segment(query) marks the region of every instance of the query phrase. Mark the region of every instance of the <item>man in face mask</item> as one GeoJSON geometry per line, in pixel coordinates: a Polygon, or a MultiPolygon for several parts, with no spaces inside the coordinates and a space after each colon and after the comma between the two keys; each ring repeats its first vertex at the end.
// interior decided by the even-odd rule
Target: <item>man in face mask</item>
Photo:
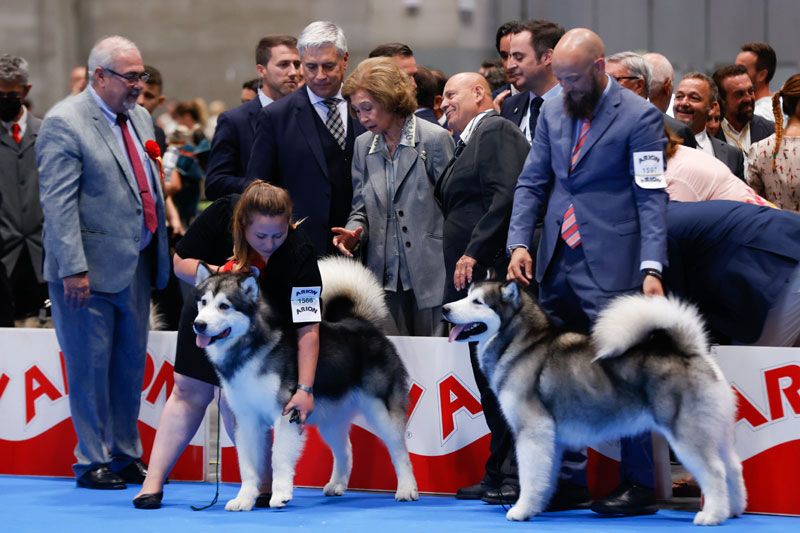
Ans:
{"type": "Polygon", "coordinates": [[[0,207],[0,244],[0,259],[9,279],[12,292],[7,298],[2,298],[6,306],[12,309],[14,320],[23,320],[36,314],[47,298],[47,286],[42,277],[42,230],[43,218],[39,198],[38,176],[34,145],[42,121],[32,116],[22,103],[30,91],[27,61],[20,57],[4,54],[0,58],[0,177],[0,197],[5,198],[0,207]]]}

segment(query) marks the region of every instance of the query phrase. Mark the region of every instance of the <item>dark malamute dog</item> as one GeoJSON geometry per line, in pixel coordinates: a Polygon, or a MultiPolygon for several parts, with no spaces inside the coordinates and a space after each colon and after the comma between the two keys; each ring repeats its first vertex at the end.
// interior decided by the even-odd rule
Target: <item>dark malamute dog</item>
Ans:
{"type": "MultiPolygon", "coordinates": [[[[274,441],[272,453],[273,480],[270,507],[282,507],[292,499],[295,466],[303,448],[304,436],[299,427],[280,413],[297,386],[297,334],[283,327],[260,296],[257,280],[254,274],[226,273],[212,275],[202,264],[197,275],[198,313],[194,326],[219,377],[224,394],[236,417],[235,437],[242,481],[237,497],[226,503],[226,510],[251,510],[258,495],[258,482],[265,467],[267,430],[274,425],[274,441]]],[[[320,328],[320,350],[314,386],[315,410],[309,418],[331,449],[334,458],[331,479],[323,489],[326,496],[342,495],[347,487],[352,466],[352,454],[349,439],[350,424],[356,413],[362,413],[388,448],[398,479],[395,498],[400,501],[418,500],[418,491],[405,444],[406,405],[408,392],[407,373],[394,347],[374,324],[388,315],[382,289],[371,273],[357,262],[342,258],[329,258],[319,262],[323,283],[322,299],[326,306],[320,328]],[[338,315],[334,321],[326,320],[330,314],[338,315]]]]}
{"type": "Polygon", "coordinates": [[[745,512],[746,497],[741,464],[735,452],[733,438],[735,398],[722,373],[709,354],[702,320],[694,308],[675,300],[637,295],[618,298],[601,313],[591,336],[555,329],[539,305],[515,283],[484,282],[473,285],[465,299],[443,306],[444,318],[454,324],[450,340],[477,341],[479,363],[515,436],[521,490],[518,501],[507,513],[508,520],[525,520],[543,510],[551,497],[563,449],[581,447],[655,429],[665,436],[684,465],[695,476],[706,498],[702,509],[693,520],[697,525],[714,525],[745,512]]]}

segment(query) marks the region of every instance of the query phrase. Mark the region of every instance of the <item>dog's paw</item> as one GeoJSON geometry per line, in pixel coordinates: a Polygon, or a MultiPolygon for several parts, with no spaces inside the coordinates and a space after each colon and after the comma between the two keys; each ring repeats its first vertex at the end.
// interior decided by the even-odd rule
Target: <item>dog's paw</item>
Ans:
{"type": "Polygon", "coordinates": [[[228,501],[225,507],[225,511],[250,511],[254,506],[255,502],[255,498],[248,498],[237,496],[237,497],[228,501]]]}
{"type": "Polygon", "coordinates": [[[512,521],[527,521],[531,516],[533,514],[526,509],[519,505],[514,505],[506,514],[507,520],[512,521]]]}
{"type": "Polygon", "coordinates": [[[721,524],[724,521],[726,517],[722,516],[718,513],[714,513],[706,511],[699,511],[695,516],[693,522],[695,525],[706,526],[713,526],[721,524]]]}
{"type": "Polygon", "coordinates": [[[291,501],[293,496],[291,491],[274,491],[269,503],[270,508],[281,508],[285,507],[287,503],[291,501]]]}
{"type": "Polygon", "coordinates": [[[323,492],[325,496],[341,496],[345,493],[347,488],[346,484],[342,483],[333,482],[329,482],[323,487],[323,492]]]}
{"type": "Polygon", "coordinates": [[[416,485],[412,485],[408,486],[398,486],[395,496],[395,501],[417,501],[419,498],[419,494],[416,485]]]}
{"type": "Polygon", "coordinates": [[[731,508],[730,516],[735,518],[740,516],[744,513],[746,509],[747,503],[745,498],[741,498],[741,500],[732,503],[731,508]]]}

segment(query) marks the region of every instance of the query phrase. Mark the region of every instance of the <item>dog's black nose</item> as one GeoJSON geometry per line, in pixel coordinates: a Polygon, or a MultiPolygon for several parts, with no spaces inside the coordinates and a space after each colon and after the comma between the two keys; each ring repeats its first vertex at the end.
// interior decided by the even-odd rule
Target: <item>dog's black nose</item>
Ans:
{"type": "Polygon", "coordinates": [[[198,332],[203,332],[205,331],[207,327],[207,323],[203,322],[205,321],[196,320],[194,323],[194,329],[198,332]]]}

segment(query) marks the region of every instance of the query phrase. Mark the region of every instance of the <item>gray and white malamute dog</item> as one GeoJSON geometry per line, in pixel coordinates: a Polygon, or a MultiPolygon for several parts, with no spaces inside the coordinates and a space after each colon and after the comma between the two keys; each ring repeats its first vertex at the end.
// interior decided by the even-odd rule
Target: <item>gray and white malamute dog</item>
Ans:
{"type": "MultiPolygon", "coordinates": [[[[260,296],[256,275],[244,273],[224,273],[212,275],[202,264],[197,274],[198,314],[194,324],[195,332],[203,336],[206,352],[219,376],[224,394],[236,417],[235,437],[242,481],[238,495],[226,504],[227,511],[251,510],[259,493],[258,482],[265,467],[267,430],[274,425],[274,441],[272,453],[273,482],[270,507],[284,507],[292,498],[295,466],[303,448],[304,434],[281,411],[295,391],[297,383],[297,335],[293,328],[285,328],[260,296]]],[[[318,262],[323,282],[323,321],[320,326],[320,349],[314,385],[315,409],[308,422],[316,425],[333,454],[333,467],[330,480],[322,490],[326,496],[342,495],[347,487],[352,466],[352,454],[349,436],[350,422],[359,411],[375,429],[387,447],[397,474],[398,484],[395,499],[401,501],[418,500],[418,490],[405,444],[406,407],[408,390],[407,373],[393,345],[374,324],[388,315],[383,290],[370,272],[357,262],[342,258],[329,258],[318,262]]]]}
{"type": "Polygon", "coordinates": [[[702,319],[692,307],[674,300],[636,295],[617,298],[601,313],[591,336],[556,329],[534,300],[515,283],[484,282],[475,284],[464,299],[444,306],[443,316],[454,325],[450,339],[478,342],[478,359],[514,435],[520,482],[520,498],[505,516],[510,520],[524,520],[544,510],[552,494],[563,450],[608,441],[654,429],[665,436],[687,469],[695,476],[706,498],[702,509],[693,520],[697,525],[713,525],[745,512],[746,497],[741,464],[734,450],[735,398],[722,373],[708,352],[702,319]]]}

